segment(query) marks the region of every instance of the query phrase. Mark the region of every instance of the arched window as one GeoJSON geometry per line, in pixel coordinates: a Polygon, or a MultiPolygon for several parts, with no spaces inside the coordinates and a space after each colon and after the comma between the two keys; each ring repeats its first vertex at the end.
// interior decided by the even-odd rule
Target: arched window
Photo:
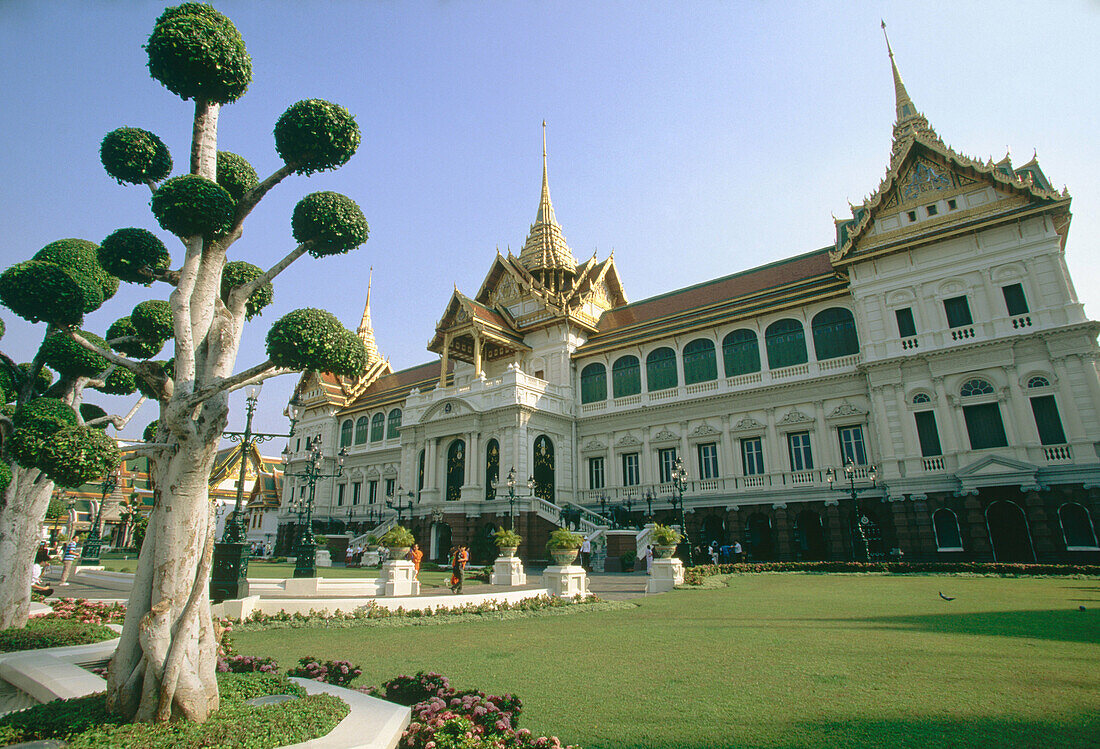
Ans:
{"type": "Polygon", "coordinates": [[[399,437],[401,428],[402,412],[398,407],[389,411],[387,422],[387,439],[391,439],[399,437]]]}
{"type": "Polygon", "coordinates": [[[1028,379],[1027,386],[1029,389],[1034,388],[1043,388],[1050,387],[1050,383],[1048,379],[1042,376],[1035,376],[1028,379]]]}
{"type": "Polygon", "coordinates": [[[351,419],[347,419],[342,423],[340,433],[340,447],[345,447],[352,444],[353,427],[353,423],[351,419]]]}
{"type": "Polygon", "coordinates": [[[1059,518],[1068,550],[1089,550],[1097,548],[1097,541],[1094,527],[1088,512],[1081,504],[1073,502],[1062,505],[1059,509],[1059,518]]]}
{"type": "MultiPolygon", "coordinates": [[[[1001,414],[999,404],[995,401],[963,406],[964,419],[972,449],[976,450],[1007,446],[1007,439],[1001,414]]],[[[960,389],[960,396],[967,397],[994,395],[996,390],[989,382],[979,378],[973,378],[963,383],[960,389]]]]}
{"type": "Polygon", "coordinates": [[[534,466],[533,475],[534,483],[533,494],[549,502],[554,502],[555,482],[555,470],[554,447],[549,437],[541,434],[534,442],[534,466]]]}
{"type": "Polygon", "coordinates": [[[423,490],[425,479],[425,450],[420,450],[418,455],[417,466],[417,486],[418,498],[420,490],[423,490]]]}
{"type": "Polygon", "coordinates": [[[960,388],[960,395],[964,397],[993,394],[995,393],[993,386],[985,380],[977,378],[966,381],[960,388]]]}
{"type": "Polygon", "coordinates": [[[463,440],[457,439],[450,444],[447,455],[446,486],[445,499],[449,501],[459,500],[461,496],[461,489],[465,481],[465,445],[463,440]]]}
{"type": "Polygon", "coordinates": [[[728,334],[723,340],[723,352],[725,376],[730,377],[761,371],[761,364],[757,336],[754,331],[746,329],[739,329],[728,334]]]}
{"type": "Polygon", "coordinates": [[[496,496],[496,491],[494,484],[498,481],[499,475],[499,442],[495,439],[490,439],[486,446],[485,479],[486,477],[486,500],[493,500],[496,496]]]}
{"type": "Polygon", "coordinates": [[[714,343],[710,340],[701,338],[692,341],[685,345],[683,352],[684,385],[717,380],[717,373],[716,355],[714,343]]]}
{"type": "Polygon", "coordinates": [[[769,368],[778,369],[805,363],[808,359],[803,328],[800,322],[792,319],[784,319],[775,322],[768,326],[765,332],[765,338],[769,368]]]}
{"type": "Polygon", "coordinates": [[[372,416],[370,440],[372,442],[377,442],[382,440],[384,436],[384,432],[385,418],[383,413],[379,412],[372,416]]]}
{"type": "Polygon", "coordinates": [[[667,346],[653,350],[647,357],[647,389],[651,392],[672,388],[678,385],[676,357],[675,351],[667,346]]]}
{"type": "Polygon", "coordinates": [[[963,546],[957,518],[953,511],[942,507],[933,514],[933,523],[938,551],[963,551],[963,546]]]}
{"type": "Polygon", "coordinates": [[[363,444],[367,442],[369,427],[369,419],[365,415],[356,420],[355,429],[354,441],[356,445],[363,444]]]}
{"type": "Polygon", "coordinates": [[[592,363],[583,368],[581,374],[581,404],[604,401],[607,397],[607,390],[606,367],[601,363],[592,363]]]}
{"type": "Polygon", "coordinates": [[[925,404],[931,402],[931,397],[926,393],[918,393],[912,397],[912,404],[925,404]]]}
{"type": "Polygon", "coordinates": [[[811,323],[816,359],[820,361],[859,353],[859,345],[852,313],[844,308],[829,308],[814,316],[811,323]]]}
{"type": "Polygon", "coordinates": [[[639,394],[641,390],[640,365],[638,358],[632,355],[628,355],[619,358],[612,365],[612,389],[614,398],[619,398],[639,394]]]}

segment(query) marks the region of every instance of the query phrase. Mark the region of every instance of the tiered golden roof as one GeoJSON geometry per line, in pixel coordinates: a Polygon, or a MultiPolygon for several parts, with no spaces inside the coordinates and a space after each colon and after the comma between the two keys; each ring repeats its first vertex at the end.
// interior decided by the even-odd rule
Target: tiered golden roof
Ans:
{"type": "Polygon", "coordinates": [[[543,175],[541,196],[535,223],[531,225],[528,236],[519,256],[520,263],[546,286],[557,286],[553,274],[563,270],[570,280],[576,268],[577,262],[563,235],[561,227],[557,222],[549,194],[546,140],[546,124],[544,120],[543,125],[543,175]]]}

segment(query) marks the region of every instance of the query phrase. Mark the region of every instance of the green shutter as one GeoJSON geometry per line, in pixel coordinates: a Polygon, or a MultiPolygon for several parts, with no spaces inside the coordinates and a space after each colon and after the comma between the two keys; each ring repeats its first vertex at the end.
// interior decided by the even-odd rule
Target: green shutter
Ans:
{"type": "Polygon", "coordinates": [[[646,364],[647,374],[647,387],[650,392],[673,388],[678,385],[678,379],[676,355],[672,348],[663,347],[655,350],[648,355],[646,364]]]}
{"type": "Polygon", "coordinates": [[[604,401],[607,397],[607,391],[606,370],[603,364],[593,363],[583,369],[581,375],[581,398],[583,404],[604,401]]]}
{"type": "Polygon", "coordinates": [[[966,296],[961,296],[944,300],[944,306],[949,328],[954,328],[972,325],[972,318],[967,298],[966,296]]]}
{"type": "Polygon", "coordinates": [[[1054,396],[1048,395],[1030,398],[1030,401],[1041,444],[1045,445],[1066,444],[1066,439],[1054,396]]]}
{"type": "Polygon", "coordinates": [[[1016,316],[1026,314],[1029,310],[1021,283],[1016,283],[1008,286],[1002,287],[1002,292],[1005,300],[1007,312],[1011,316],[1016,316]]]}
{"type": "Polygon", "coordinates": [[[933,457],[942,455],[942,451],[935,419],[934,412],[930,411],[924,411],[914,413],[921,450],[922,457],[933,457]]]}
{"type": "Polygon", "coordinates": [[[686,385],[717,380],[717,368],[715,348],[713,342],[705,339],[697,339],[685,345],[683,353],[684,381],[686,385]]]}
{"type": "Polygon", "coordinates": [[[800,322],[789,319],[784,319],[771,324],[766,331],[765,338],[769,369],[779,369],[808,362],[804,331],[800,322]]]}
{"type": "Polygon", "coordinates": [[[964,415],[971,444],[971,448],[975,450],[1007,446],[1007,440],[999,408],[996,403],[990,403],[963,407],[964,415]]]}
{"type": "Polygon", "coordinates": [[[739,329],[727,335],[723,341],[723,352],[725,376],[730,377],[761,371],[761,364],[757,337],[754,332],[746,329],[739,329]]]}
{"type": "Polygon", "coordinates": [[[612,368],[612,378],[613,398],[619,398],[639,394],[641,390],[640,365],[639,360],[633,356],[624,356],[615,361],[612,368]]]}

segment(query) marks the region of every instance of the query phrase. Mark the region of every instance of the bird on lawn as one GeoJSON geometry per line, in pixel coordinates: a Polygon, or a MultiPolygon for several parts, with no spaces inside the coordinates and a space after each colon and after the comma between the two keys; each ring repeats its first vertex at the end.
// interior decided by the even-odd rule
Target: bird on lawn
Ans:
{"type": "Polygon", "coordinates": [[[1079,605],[1078,608],[1079,611],[1086,611],[1086,607],[1083,605],[1079,605]]]}
{"type": "Polygon", "coordinates": [[[941,592],[939,592],[939,594],[940,598],[946,601],[950,601],[955,600],[955,598],[946,596],[941,592]]]}

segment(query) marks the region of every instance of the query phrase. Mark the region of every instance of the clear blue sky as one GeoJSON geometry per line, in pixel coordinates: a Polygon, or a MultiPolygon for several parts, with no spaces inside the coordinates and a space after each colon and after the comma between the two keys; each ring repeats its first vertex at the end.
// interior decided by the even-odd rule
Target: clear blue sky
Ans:
{"type": "MultiPolygon", "coordinates": [[[[745,2],[275,2],[216,2],[238,26],[254,61],[255,80],[244,98],[221,111],[219,147],[243,154],[264,177],[279,166],[271,135],[275,120],[294,100],[328,98],[352,110],[364,134],[359,153],[342,170],[286,180],[255,212],[231,255],[266,267],[292,247],[288,217],[296,201],[311,191],[337,189],[360,203],[372,227],[368,244],[344,257],[301,260],[278,280],[274,304],[246,330],[239,370],[263,360],[263,339],[271,323],[294,307],[324,306],[354,329],[362,311],[369,267],[374,265],[373,318],[379,346],[397,370],[434,358],[425,348],[454,286],[471,295],[478,289],[497,248],[519,250],[535,215],[541,176],[541,120],[549,123],[550,185],[557,216],[577,257],[614,255],[631,301],[828,245],[833,238],[833,219],[876,188],[887,164],[894,111],[892,83],[879,21],[884,16],[908,92],[947,143],[965,155],[1000,158],[1009,147],[1018,165],[1037,153],[1049,179],[1075,196],[1067,261],[1091,318],[1100,312],[1097,237],[1100,232],[1100,148],[1096,134],[1100,83],[1100,5],[1094,2],[840,2],[828,4],[745,2]]],[[[113,127],[138,126],[157,132],[171,148],[179,173],[186,168],[192,109],[147,75],[143,44],[164,5],[145,2],[40,2],[0,1],[0,170],[1,266],[21,261],[52,240],[72,236],[98,241],[117,228],[136,225],[158,231],[178,260],[179,244],[159,230],[148,210],[149,191],[115,184],[98,164],[98,142],[113,127]]],[[[167,287],[125,289],[86,321],[99,332],[150,293],[166,299],[167,287]]],[[[0,310],[9,330],[0,346],[19,361],[30,359],[43,331],[0,310]]],[[[266,384],[256,427],[278,432],[294,377],[266,384]]],[[[148,405],[125,434],[136,437],[157,412],[148,405]]],[[[228,428],[241,429],[243,415],[235,408],[228,428]]]]}

